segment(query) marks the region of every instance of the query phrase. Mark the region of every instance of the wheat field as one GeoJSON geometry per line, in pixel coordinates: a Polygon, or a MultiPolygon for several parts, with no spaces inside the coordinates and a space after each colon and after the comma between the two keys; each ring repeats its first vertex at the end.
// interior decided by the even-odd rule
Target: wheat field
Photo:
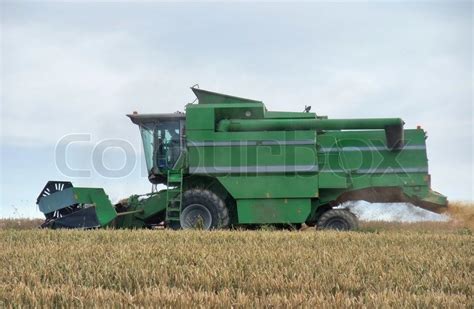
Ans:
{"type": "Polygon", "coordinates": [[[365,223],[359,231],[345,232],[305,230],[301,231],[180,231],[158,230],[92,230],[88,231],[21,229],[21,225],[3,223],[0,233],[0,307],[195,307],[330,307],[472,307],[474,237],[472,233],[473,208],[462,205],[451,207],[453,221],[445,223],[404,224],[388,223],[365,223]]]}

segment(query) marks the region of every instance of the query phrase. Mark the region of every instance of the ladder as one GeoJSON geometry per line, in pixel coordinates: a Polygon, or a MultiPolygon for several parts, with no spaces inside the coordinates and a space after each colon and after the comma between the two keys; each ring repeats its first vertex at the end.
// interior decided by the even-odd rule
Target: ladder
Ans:
{"type": "Polygon", "coordinates": [[[183,170],[182,169],[178,170],[169,170],[167,173],[167,189],[166,196],[167,200],[166,216],[166,220],[167,224],[181,221],[180,220],[181,209],[182,203],[183,175],[183,170]]]}

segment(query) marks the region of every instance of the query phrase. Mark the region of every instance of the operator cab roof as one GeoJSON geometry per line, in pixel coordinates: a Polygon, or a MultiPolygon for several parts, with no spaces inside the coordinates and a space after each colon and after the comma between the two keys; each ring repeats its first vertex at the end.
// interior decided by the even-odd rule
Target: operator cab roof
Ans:
{"type": "Polygon", "coordinates": [[[186,116],[184,113],[180,112],[171,113],[151,114],[139,114],[134,112],[133,114],[127,114],[127,115],[131,120],[133,123],[138,125],[144,123],[156,122],[163,121],[184,120],[185,120],[186,116]]]}

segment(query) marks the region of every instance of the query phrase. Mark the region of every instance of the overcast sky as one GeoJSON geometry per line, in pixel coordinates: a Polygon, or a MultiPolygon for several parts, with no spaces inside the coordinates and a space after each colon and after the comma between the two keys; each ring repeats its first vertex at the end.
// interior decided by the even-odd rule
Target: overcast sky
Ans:
{"type": "Polygon", "coordinates": [[[344,2],[235,4],[213,3],[101,2],[4,2],[1,8],[1,194],[0,217],[21,216],[41,216],[35,206],[36,196],[48,179],[72,180],[76,186],[103,186],[113,201],[134,193],[145,193],[151,189],[146,178],[138,129],[124,115],[133,111],[162,113],[182,110],[185,104],[195,99],[189,87],[197,83],[203,88],[261,100],[272,110],[301,111],[305,105],[311,105],[316,113],[334,118],[402,117],[408,129],[421,125],[428,133],[427,147],[433,187],[453,200],[473,200],[473,88],[472,67],[473,45],[472,26],[473,10],[471,2],[344,2]],[[93,148],[99,142],[111,138],[120,138],[131,144],[134,150],[127,154],[114,147],[103,154],[104,165],[111,169],[119,169],[130,156],[135,154],[136,161],[131,172],[123,177],[110,179],[94,170],[93,148]],[[90,141],[75,144],[67,150],[70,168],[91,170],[90,178],[65,177],[55,165],[55,147],[62,137],[72,133],[88,133],[90,141]]]}

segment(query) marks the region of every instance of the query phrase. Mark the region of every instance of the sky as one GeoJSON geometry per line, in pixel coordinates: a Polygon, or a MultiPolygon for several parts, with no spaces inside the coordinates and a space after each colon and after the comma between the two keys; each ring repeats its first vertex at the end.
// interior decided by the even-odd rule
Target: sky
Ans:
{"type": "Polygon", "coordinates": [[[42,217],[36,206],[36,197],[48,180],[69,180],[76,186],[104,187],[112,201],[137,193],[146,193],[152,188],[147,179],[138,129],[125,115],[134,111],[153,113],[176,112],[195,99],[189,87],[196,84],[205,89],[263,100],[269,110],[302,111],[305,105],[311,105],[314,112],[334,118],[402,117],[408,129],[421,125],[428,133],[427,148],[433,188],[454,200],[473,201],[473,2],[445,1],[301,2],[262,2],[258,3],[190,2],[171,3],[148,1],[57,1],[51,2],[1,1],[1,56],[0,79],[1,92],[0,217],[42,217]],[[102,172],[121,169],[126,171],[118,175],[102,172]],[[65,141],[76,141],[65,148],[65,141]]]}

